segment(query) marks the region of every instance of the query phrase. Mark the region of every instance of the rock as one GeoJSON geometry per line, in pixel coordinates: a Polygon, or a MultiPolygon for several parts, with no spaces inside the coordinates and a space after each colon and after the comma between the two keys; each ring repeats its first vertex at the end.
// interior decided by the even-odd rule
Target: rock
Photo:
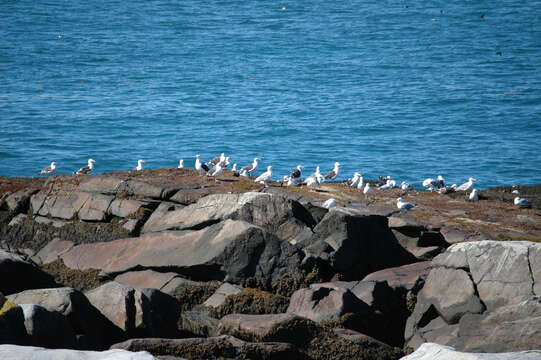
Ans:
{"type": "Polygon", "coordinates": [[[227,296],[222,304],[211,311],[214,317],[221,318],[226,315],[235,313],[244,314],[270,314],[283,313],[286,311],[289,304],[289,298],[281,295],[275,294],[257,289],[247,288],[236,294],[231,294],[227,296]]]}
{"type": "Polygon", "coordinates": [[[21,304],[20,306],[23,311],[25,328],[30,340],[30,345],[51,348],[74,348],[76,344],[75,334],[68,320],[61,313],[54,311],[49,311],[42,306],[30,304],[21,304]]]}
{"type": "Polygon", "coordinates": [[[56,360],[60,359],[65,360],[156,360],[156,358],[147,352],[138,352],[136,353],[119,349],[115,349],[101,352],[89,351],[83,351],[60,349],[47,349],[39,347],[11,345],[0,345],[0,357],[4,360],[36,359],[43,360],[56,360]]]}
{"type": "Polygon", "coordinates": [[[520,303],[501,307],[490,313],[481,315],[475,314],[466,314],[460,319],[459,328],[459,336],[452,341],[453,346],[464,351],[479,352],[504,352],[534,349],[538,349],[541,342],[541,297],[537,296],[524,301],[520,303]]]}
{"type": "Polygon", "coordinates": [[[139,196],[165,200],[169,199],[174,193],[178,191],[178,186],[171,184],[162,184],[150,183],[135,179],[123,179],[113,176],[107,175],[105,176],[100,176],[86,177],[79,186],[79,190],[89,192],[113,195],[121,193],[133,196],[139,196]]]}
{"type": "Polygon", "coordinates": [[[201,285],[202,283],[190,280],[180,277],[177,273],[169,272],[163,273],[150,270],[145,270],[141,271],[133,271],[121,274],[116,277],[115,281],[132,287],[139,290],[146,288],[152,288],[157,289],[167,294],[174,296],[184,289],[192,286],[201,285]]]}
{"type": "Polygon", "coordinates": [[[136,292],[135,302],[137,311],[140,311],[140,315],[136,313],[136,336],[171,338],[179,336],[177,325],[180,317],[181,308],[179,303],[175,298],[156,289],[143,289],[140,293],[136,292]]]}
{"type": "Polygon", "coordinates": [[[335,289],[349,290],[358,298],[368,305],[375,308],[382,308],[394,295],[393,289],[390,288],[385,281],[354,281],[350,282],[338,281],[333,281],[335,282],[312,284],[310,285],[310,289],[330,288],[335,289]]]}
{"type": "Polygon", "coordinates": [[[55,288],[49,289],[28,290],[8,296],[9,300],[17,304],[34,304],[39,305],[45,308],[49,311],[57,311],[66,317],[69,321],[75,333],[78,337],[79,342],[77,346],[89,349],[102,349],[110,343],[121,338],[121,335],[115,326],[96,309],[81,292],[71,288],[55,288]]]}
{"type": "Polygon", "coordinates": [[[407,345],[415,348],[424,342],[435,342],[456,347],[460,350],[468,350],[493,352],[528,349],[523,340],[515,341],[517,331],[529,332],[529,336],[520,336],[519,339],[534,339],[533,342],[541,343],[541,336],[535,313],[541,311],[541,303],[531,300],[532,296],[538,296],[536,282],[541,273],[541,266],[539,259],[541,252],[541,244],[520,241],[516,242],[480,241],[455,244],[448,248],[446,252],[437,256],[432,263],[432,268],[423,288],[418,294],[415,308],[406,325],[405,334],[407,345]]]}
{"type": "Polygon", "coordinates": [[[110,204],[111,204],[114,198],[115,197],[107,195],[99,194],[91,194],[87,201],[83,205],[78,212],[78,218],[85,221],[104,221],[106,218],[110,204]]]}
{"type": "Polygon", "coordinates": [[[180,232],[171,231],[145,234],[137,238],[121,239],[105,243],[83,244],[75,247],[60,257],[69,268],[87,269],[91,268],[100,269],[107,274],[118,274],[136,268],[170,269],[175,268],[177,272],[195,279],[208,280],[224,280],[238,283],[247,278],[254,277],[267,280],[276,279],[285,273],[297,270],[303,256],[301,251],[287,243],[283,242],[260,228],[241,221],[227,220],[198,231],[180,232]]]}
{"type": "MultiPolygon", "coordinates": [[[[42,205],[37,212],[36,212],[34,207],[34,215],[41,215],[41,216],[58,218],[66,220],[73,220],[86,202],[91,198],[91,194],[83,192],[71,192],[66,194],[62,193],[46,197],[42,205]]],[[[33,198],[39,196],[41,192],[33,196],[33,198]]]]}
{"type": "Polygon", "coordinates": [[[85,295],[92,305],[96,308],[114,324],[127,333],[133,332],[135,328],[136,311],[142,309],[136,309],[135,300],[135,290],[131,287],[115,282],[109,282],[93,290],[86,292],[85,295]]]}
{"type": "Polygon", "coordinates": [[[8,223],[8,227],[9,226],[21,225],[24,221],[24,220],[28,219],[28,215],[24,214],[18,214],[8,223]]]}
{"type": "Polygon", "coordinates": [[[520,352],[492,353],[469,353],[457,351],[452,347],[440,345],[435,343],[426,343],[421,345],[419,349],[407,356],[402,358],[402,360],[519,360],[536,360],[541,358],[541,351],[537,350],[524,351],[520,352]]]}
{"type": "Polygon", "coordinates": [[[242,194],[218,194],[210,195],[201,199],[196,203],[179,210],[167,212],[163,217],[145,225],[142,233],[169,230],[199,229],[226,219],[243,220],[261,227],[283,239],[293,239],[296,235],[307,227],[313,227],[315,223],[310,213],[298,202],[278,196],[267,194],[250,192],[242,194]]]}
{"type": "Polygon", "coordinates": [[[156,224],[160,222],[162,218],[170,212],[180,210],[186,206],[180,205],[172,202],[162,201],[158,206],[152,213],[146,222],[144,228],[153,228],[156,224]]]}
{"type": "Polygon", "coordinates": [[[371,273],[364,277],[362,281],[386,281],[389,286],[394,289],[401,288],[406,290],[410,290],[414,288],[414,286],[420,282],[424,282],[429,273],[431,266],[431,261],[424,261],[397,267],[390,268],[371,273]]]}
{"type": "Polygon", "coordinates": [[[128,219],[127,221],[123,223],[122,228],[127,231],[130,235],[134,235],[136,232],[139,221],[135,219],[128,219]]]}
{"type": "Polygon", "coordinates": [[[23,309],[19,306],[12,303],[5,304],[0,311],[0,344],[7,344],[28,345],[32,342],[27,332],[25,326],[25,319],[23,309]]]}
{"type": "Polygon", "coordinates": [[[218,288],[214,294],[203,303],[203,305],[213,307],[217,307],[223,304],[225,300],[228,295],[236,294],[242,292],[242,288],[228,283],[224,283],[218,288]]]}
{"type": "Polygon", "coordinates": [[[333,287],[326,287],[323,285],[315,288],[305,289],[301,289],[294,292],[291,298],[287,313],[292,313],[309,319],[317,322],[337,320],[343,315],[347,313],[364,313],[368,312],[368,305],[355,296],[349,289],[344,289],[333,287]]]}
{"type": "Polygon", "coordinates": [[[20,213],[26,213],[28,209],[30,197],[40,190],[36,188],[27,188],[15,192],[8,196],[5,201],[9,211],[15,214],[20,213]]]}
{"type": "Polygon", "coordinates": [[[38,263],[42,264],[46,264],[54,261],[58,259],[60,255],[69,250],[74,246],[73,242],[64,240],[60,238],[55,238],[41,249],[32,259],[38,263]]]}
{"type": "Polygon", "coordinates": [[[387,218],[381,216],[367,215],[356,209],[334,207],[327,214],[314,229],[315,237],[315,242],[320,239],[330,246],[330,253],[314,252],[314,249],[304,249],[308,252],[323,259],[328,258],[333,269],[344,274],[346,279],[358,279],[372,272],[385,268],[399,266],[415,262],[416,258],[399,245],[387,225],[387,218]]]}
{"type": "Polygon", "coordinates": [[[0,277],[2,281],[0,284],[0,292],[7,295],[19,292],[27,289],[46,288],[57,286],[52,276],[44,272],[36,266],[29,262],[24,260],[21,256],[10,253],[6,251],[0,250],[0,277]]]}
{"type": "Polygon", "coordinates": [[[210,315],[208,309],[204,310],[190,311],[183,311],[181,314],[179,324],[179,330],[186,332],[194,336],[203,337],[211,337],[217,335],[217,329],[219,324],[219,320],[215,318],[210,315]]]}
{"type": "Polygon", "coordinates": [[[141,201],[135,200],[125,199],[121,199],[115,198],[111,203],[109,209],[110,213],[114,216],[125,218],[131,217],[135,217],[138,211],[146,205],[146,203],[141,201]]]}
{"type": "Polygon", "coordinates": [[[298,331],[306,331],[302,328],[307,321],[295,315],[287,312],[283,314],[250,315],[244,314],[232,314],[224,316],[219,322],[218,330],[218,334],[235,336],[248,341],[285,341],[289,335],[298,331]]]}
{"type": "Polygon", "coordinates": [[[230,336],[225,335],[216,337],[202,338],[170,339],[131,339],[124,342],[113,345],[111,349],[123,349],[131,351],[139,351],[143,350],[154,351],[159,351],[160,355],[167,355],[172,354],[192,359],[213,359],[217,358],[240,359],[304,359],[295,346],[287,343],[252,343],[243,341],[230,336]]]}

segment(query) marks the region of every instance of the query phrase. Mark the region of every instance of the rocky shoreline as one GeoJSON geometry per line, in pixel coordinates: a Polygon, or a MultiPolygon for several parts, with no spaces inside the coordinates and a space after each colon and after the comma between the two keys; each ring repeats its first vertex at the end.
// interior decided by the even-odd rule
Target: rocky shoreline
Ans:
{"type": "MultiPolygon", "coordinates": [[[[0,343],[26,346],[29,352],[34,347],[103,351],[114,348],[119,359],[126,353],[117,350],[146,351],[160,359],[196,359],[219,358],[242,359],[399,359],[429,343],[451,346],[461,353],[491,353],[514,352],[528,359],[541,353],[541,333],[541,186],[519,186],[520,194],[532,200],[532,209],[514,207],[511,187],[481,190],[479,202],[468,202],[464,193],[441,194],[415,190],[380,190],[370,196],[340,183],[324,183],[316,190],[273,183],[268,188],[226,171],[219,181],[210,180],[191,168],[118,172],[99,175],[56,175],[49,178],[0,178],[0,270],[1,278],[0,343]],[[418,206],[409,212],[396,209],[396,198],[400,196],[418,206]],[[324,200],[336,198],[336,207],[322,208],[324,200]]],[[[0,345],[0,353],[8,357],[12,345],[0,345]]],[[[421,359],[415,351],[409,358],[421,359]]],[[[141,352],[141,360],[151,355],[141,352]]]]}

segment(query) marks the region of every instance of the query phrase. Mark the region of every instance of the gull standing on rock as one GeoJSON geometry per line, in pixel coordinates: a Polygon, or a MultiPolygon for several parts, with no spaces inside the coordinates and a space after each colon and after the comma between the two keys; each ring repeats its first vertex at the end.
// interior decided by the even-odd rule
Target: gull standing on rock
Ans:
{"type": "Polygon", "coordinates": [[[138,160],[138,164],[136,168],[134,170],[140,171],[143,170],[143,163],[145,163],[145,160],[140,160],[142,159],[138,160]]]}
{"type": "Polygon", "coordinates": [[[288,186],[291,181],[291,185],[297,185],[297,181],[300,180],[302,172],[301,171],[302,165],[298,165],[295,169],[291,171],[288,181],[288,186]]]}
{"type": "Polygon", "coordinates": [[[413,186],[410,184],[404,181],[402,181],[401,185],[401,189],[404,190],[413,190],[413,186]]]}
{"type": "Polygon", "coordinates": [[[56,169],[56,162],[51,162],[51,164],[42,169],[39,175],[48,174],[49,174],[53,173],[56,169]]]}
{"type": "Polygon", "coordinates": [[[88,164],[85,166],[76,171],[76,174],[87,174],[91,173],[94,167],[93,164],[96,161],[93,159],[88,159],[88,164]]]}
{"type": "Polygon", "coordinates": [[[220,157],[216,157],[210,160],[207,164],[210,164],[215,165],[221,162],[222,164],[225,161],[226,157],[225,158],[225,153],[221,153],[220,157]]]}
{"type": "Polygon", "coordinates": [[[401,210],[409,210],[415,207],[417,205],[411,204],[413,203],[404,202],[402,198],[400,197],[398,198],[397,199],[397,208],[401,210]]]}
{"type": "Polygon", "coordinates": [[[364,180],[362,174],[360,174],[357,186],[358,191],[359,190],[363,190],[364,182],[364,180]]]}
{"type": "Polygon", "coordinates": [[[184,161],[182,158],[179,162],[178,168],[184,168],[184,164],[183,166],[184,161]]]}
{"type": "Polygon", "coordinates": [[[259,161],[262,159],[255,157],[252,164],[245,166],[241,168],[241,172],[244,171],[245,171],[249,174],[253,173],[257,168],[258,166],[258,161],[259,161]]]}
{"type": "Polygon", "coordinates": [[[353,187],[357,187],[358,185],[359,180],[361,176],[361,174],[355,171],[354,176],[351,180],[350,186],[353,187]]]}
{"type": "Polygon", "coordinates": [[[477,201],[479,200],[478,195],[478,191],[477,189],[473,189],[469,196],[469,200],[472,201],[477,201]]]}
{"type": "Polygon", "coordinates": [[[323,203],[322,207],[328,209],[335,206],[336,202],[337,201],[333,198],[330,198],[323,203]]]}
{"type": "Polygon", "coordinates": [[[366,195],[373,193],[373,190],[370,184],[371,183],[366,183],[366,184],[363,190],[363,194],[366,195]]]}
{"type": "Polygon", "coordinates": [[[203,171],[208,172],[209,170],[208,166],[206,164],[202,163],[200,159],[200,154],[196,155],[195,169],[199,171],[203,171]]]}
{"type": "Polygon", "coordinates": [[[322,177],[320,172],[320,168],[318,165],[316,168],[316,172],[307,177],[304,183],[306,186],[311,187],[318,187],[322,179],[322,177]]]}
{"type": "Polygon", "coordinates": [[[223,171],[223,168],[220,162],[218,163],[217,163],[215,167],[207,172],[207,176],[210,176],[215,178],[215,181],[218,181],[217,178],[223,171]]]}
{"type": "Polygon", "coordinates": [[[466,191],[470,190],[473,186],[474,181],[476,181],[477,180],[473,178],[471,176],[467,182],[461,185],[454,190],[458,191],[466,191]]]}
{"type": "Polygon", "coordinates": [[[340,164],[339,162],[335,162],[333,170],[329,171],[324,177],[323,179],[326,180],[333,180],[337,178],[339,173],[339,168],[340,164]]]}
{"type": "Polygon", "coordinates": [[[265,185],[265,187],[268,187],[268,182],[272,181],[272,166],[268,166],[267,169],[268,170],[255,179],[255,182],[257,182],[261,183],[265,185]]]}

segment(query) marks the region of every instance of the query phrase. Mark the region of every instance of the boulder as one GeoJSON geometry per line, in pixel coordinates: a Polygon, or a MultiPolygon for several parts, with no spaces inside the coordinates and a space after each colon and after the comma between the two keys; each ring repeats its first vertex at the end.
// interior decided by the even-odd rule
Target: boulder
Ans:
{"type": "Polygon", "coordinates": [[[113,325],[110,321],[95,308],[81,292],[71,288],[53,288],[49,289],[28,290],[8,296],[9,300],[17,304],[34,304],[39,305],[45,308],[49,311],[55,311],[60,313],[66,317],[70,323],[75,333],[78,337],[78,348],[93,349],[102,349],[112,342],[121,338],[122,336],[117,327],[113,325]]]}
{"type": "Polygon", "coordinates": [[[5,200],[5,202],[9,211],[14,214],[20,213],[24,213],[28,210],[29,202],[31,196],[40,190],[36,188],[26,188],[28,189],[23,189],[15,192],[9,195],[5,200]]]}
{"type": "Polygon", "coordinates": [[[268,342],[256,343],[246,342],[228,335],[223,336],[204,338],[168,339],[131,339],[124,342],[113,345],[111,349],[123,349],[131,351],[138,351],[145,350],[152,351],[159,348],[159,355],[167,355],[171,354],[188,358],[201,359],[214,359],[218,358],[239,359],[302,359],[304,358],[294,345],[287,343],[268,342]]]}
{"type": "Polygon", "coordinates": [[[30,345],[31,340],[26,330],[24,313],[22,308],[12,303],[7,303],[0,310],[0,344],[30,345]]]}
{"type": "Polygon", "coordinates": [[[307,227],[313,227],[315,223],[310,213],[298,202],[279,196],[262,193],[249,192],[242,194],[215,194],[204,197],[195,203],[179,210],[167,212],[164,216],[144,225],[143,232],[151,232],[169,230],[199,229],[226,219],[243,220],[261,227],[283,239],[293,239],[299,233],[307,227]]]}
{"type": "Polygon", "coordinates": [[[242,221],[227,220],[197,231],[170,231],[145,234],[136,238],[121,239],[105,243],[81,244],[62,254],[61,258],[68,267],[82,269],[101,269],[104,273],[112,275],[135,269],[149,268],[158,269],[174,269],[178,272],[196,280],[223,280],[238,283],[252,276],[268,281],[281,277],[284,273],[297,271],[303,255],[300,250],[286,242],[282,242],[271,234],[258,227],[242,221]]]}
{"type": "Polygon", "coordinates": [[[347,313],[367,313],[369,309],[368,305],[355,296],[349,289],[343,289],[338,287],[321,285],[313,288],[306,288],[295,291],[291,297],[289,306],[286,312],[301,316],[317,322],[338,320],[343,315],[347,313]]]}
{"type": "Polygon", "coordinates": [[[494,353],[472,353],[456,351],[453,347],[432,343],[424,343],[416,351],[409,355],[402,358],[402,360],[520,360],[536,360],[541,358],[541,351],[539,350],[524,351],[518,352],[494,353]]]}
{"type": "MultiPolygon", "coordinates": [[[[46,217],[52,217],[67,220],[72,220],[76,218],[77,214],[86,202],[91,198],[91,194],[84,192],[77,191],[67,193],[61,192],[56,195],[46,196],[42,204],[38,209],[34,208],[34,215],[38,215],[46,217]]],[[[42,191],[31,198],[42,197],[42,191]]]]}
{"type": "Polygon", "coordinates": [[[120,193],[133,196],[138,196],[164,200],[169,199],[172,195],[178,191],[178,186],[173,184],[157,184],[135,179],[123,179],[119,177],[108,175],[85,177],[78,187],[80,191],[84,191],[89,192],[113,195],[120,193]]]}
{"type": "Polygon", "coordinates": [[[104,221],[108,214],[108,210],[114,198],[115,197],[107,195],[99,194],[91,194],[87,200],[77,213],[79,219],[86,221],[104,221]]]}
{"type": "Polygon", "coordinates": [[[39,347],[11,345],[0,345],[0,358],[4,360],[37,359],[42,360],[56,360],[60,359],[65,360],[156,360],[156,358],[148,353],[142,351],[136,353],[120,349],[116,349],[99,352],[93,351],[84,351],[61,349],[47,349],[39,347]]]}
{"type": "Polygon", "coordinates": [[[357,209],[335,207],[331,209],[314,229],[314,235],[313,246],[305,247],[307,253],[321,258],[329,262],[334,270],[344,274],[346,280],[351,279],[359,279],[370,273],[381,269],[409,264],[418,260],[401,246],[400,246],[387,226],[387,217],[367,214],[357,209]],[[328,245],[314,247],[319,242],[328,245]]]}
{"type": "Polygon", "coordinates": [[[0,249],[0,277],[2,280],[0,284],[0,292],[7,295],[29,289],[46,288],[57,286],[52,276],[44,272],[39,268],[33,264],[23,259],[22,257],[0,249]]]}
{"type": "Polygon", "coordinates": [[[135,327],[136,310],[135,299],[135,290],[131,287],[112,281],[85,293],[85,295],[92,305],[96,308],[114,324],[124,331],[130,333],[134,331],[135,327]]]}
{"type": "Polygon", "coordinates": [[[144,289],[140,292],[136,291],[135,295],[136,311],[136,319],[135,323],[136,327],[135,336],[155,337],[168,338],[178,337],[179,333],[177,325],[180,317],[181,307],[179,303],[175,298],[156,289],[144,289]]]}
{"type": "Polygon", "coordinates": [[[116,277],[115,281],[132,287],[138,290],[141,290],[145,288],[152,288],[157,289],[169,295],[175,296],[184,289],[193,286],[201,285],[202,283],[180,277],[177,273],[167,272],[163,273],[152,270],[144,270],[140,271],[133,271],[121,274],[116,277]]]}
{"type": "Polygon", "coordinates": [[[34,261],[40,264],[46,264],[54,261],[58,259],[60,255],[75,246],[73,242],[60,239],[62,238],[54,238],[51,242],[47,243],[37,254],[32,257],[34,261]]]}
{"type": "Polygon", "coordinates": [[[480,241],[454,244],[432,261],[432,267],[424,286],[418,294],[415,309],[406,323],[405,338],[408,346],[416,348],[424,342],[437,342],[441,344],[454,346],[460,350],[485,351],[489,352],[519,350],[524,350],[534,343],[541,343],[537,313],[541,311],[541,304],[535,300],[539,290],[536,286],[536,280],[540,278],[541,266],[539,259],[541,252],[541,244],[521,241],[514,242],[480,241]],[[528,333],[528,336],[516,336],[518,331],[528,333]]]}
{"type": "Polygon", "coordinates": [[[224,316],[219,322],[218,330],[218,334],[225,334],[235,336],[250,341],[287,341],[289,336],[295,333],[305,331],[306,320],[301,318],[294,314],[288,313],[282,314],[271,314],[259,315],[237,314],[232,314],[224,316]]]}
{"type": "Polygon", "coordinates": [[[227,296],[232,294],[236,294],[242,292],[242,288],[228,283],[224,283],[218,288],[214,294],[203,303],[203,305],[213,307],[218,307],[224,303],[227,296]]]}
{"type": "Polygon", "coordinates": [[[156,224],[160,222],[162,218],[170,212],[176,211],[186,207],[172,202],[162,201],[158,206],[152,213],[145,223],[145,228],[150,229],[148,228],[153,228],[156,224]]]}
{"type": "Polygon", "coordinates": [[[74,348],[76,344],[75,334],[69,322],[65,316],[56,311],[50,311],[41,306],[32,304],[21,304],[20,306],[24,315],[24,325],[30,341],[30,345],[51,348],[74,348]]]}
{"type": "Polygon", "coordinates": [[[394,289],[401,288],[409,291],[414,288],[414,286],[420,282],[424,282],[429,273],[431,266],[431,261],[424,261],[397,267],[389,268],[377,271],[369,274],[363,278],[363,281],[386,281],[388,285],[394,289]]]}
{"type": "Polygon", "coordinates": [[[124,218],[135,217],[137,213],[141,208],[145,207],[147,203],[139,200],[121,199],[115,198],[111,203],[109,207],[109,212],[114,216],[124,218]]]}
{"type": "Polygon", "coordinates": [[[199,337],[211,337],[217,335],[217,329],[219,324],[219,320],[210,315],[208,309],[198,309],[200,310],[187,311],[183,311],[181,314],[179,324],[179,330],[186,333],[199,337]]]}

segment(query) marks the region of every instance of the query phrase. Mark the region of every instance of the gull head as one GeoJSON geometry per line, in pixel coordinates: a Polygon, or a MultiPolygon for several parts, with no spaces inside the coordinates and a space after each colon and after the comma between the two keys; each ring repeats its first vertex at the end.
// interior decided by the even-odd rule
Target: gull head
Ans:
{"type": "Polygon", "coordinates": [[[268,166],[267,169],[268,173],[269,172],[272,170],[272,166],[268,166]]]}
{"type": "Polygon", "coordinates": [[[403,202],[403,199],[400,197],[398,197],[397,200],[397,202],[403,202]]]}
{"type": "Polygon", "coordinates": [[[97,162],[95,160],[90,158],[88,161],[88,163],[92,163],[97,162]]]}

